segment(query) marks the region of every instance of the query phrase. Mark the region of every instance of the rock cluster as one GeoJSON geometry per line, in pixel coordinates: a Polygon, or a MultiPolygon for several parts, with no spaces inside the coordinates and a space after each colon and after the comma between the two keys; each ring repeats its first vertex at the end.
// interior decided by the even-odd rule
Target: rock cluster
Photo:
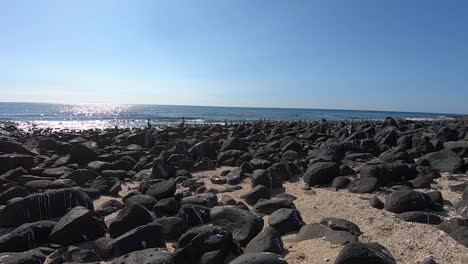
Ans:
{"type": "Polygon", "coordinates": [[[8,230],[0,239],[0,263],[97,263],[104,260],[113,263],[240,263],[247,264],[286,263],[283,236],[293,234],[295,241],[321,239],[343,247],[334,263],[397,263],[391,252],[377,242],[360,242],[361,228],[347,219],[328,217],[316,223],[306,223],[294,203],[295,197],[284,192],[283,182],[303,180],[305,192],[312,192],[311,188],[345,189],[351,193],[385,193],[384,202],[376,198],[369,199],[369,206],[390,212],[403,221],[434,225],[468,248],[468,181],[465,173],[468,168],[468,125],[462,121],[447,121],[417,122],[388,118],[383,121],[337,122],[261,122],[227,125],[167,127],[156,130],[134,129],[112,129],[80,131],[63,131],[41,130],[22,131],[9,127],[0,129],[0,227],[8,230]],[[465,183],[452,188],[462,194],[462,200],[452,206],[448,205],[439,191],[428,191],[435,179],[442,177],[441,172],[460,175],[465,183]],[[201,179],[193,177],[192,172],[211,170],[223,166],[236,167],[209,179],[213,187],[208,187],[201,179]],[[246,178],[252,185],[238,201],[224,193],[239,189],[246,178]],[[447,220],[442,213],[451,208],[458,216],[447,220]],[[102,196],[114,197],[95,207],[92,203],[102,196]],[[129,183],[136,185],[135,191],[127,192],[121,188],[129,183]],[[87,248],[77,247],[87,241],[91,246],[87,248]]]}

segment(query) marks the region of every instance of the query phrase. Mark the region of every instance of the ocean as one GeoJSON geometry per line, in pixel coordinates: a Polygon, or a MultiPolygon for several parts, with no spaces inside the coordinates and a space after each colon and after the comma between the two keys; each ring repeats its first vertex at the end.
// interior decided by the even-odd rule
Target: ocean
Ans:
{"type": "Polygon", "coordinates": [[[256,121],[261,119],[272,120],[319,120],[323,119],[332,120],[379,120],[388,117],[418,120],[448,119],[454,114],[403,112],[354,110],[312,109],[272,108],[228,107],[194,106],[154,105],[132,105],[92,104],[59,104],[37,103],[0,103],[0,122],[3,124],[12,122],[24,130],[33,127],[41,128],[64,129],[85,129],[115,127],[141,127],[147,125],[147,119],[151,119],[151,123],[156,126],[170,125],[180,123],[184,117],[186,124],[224,123],[225,119],[227,122],[256,121]]]}

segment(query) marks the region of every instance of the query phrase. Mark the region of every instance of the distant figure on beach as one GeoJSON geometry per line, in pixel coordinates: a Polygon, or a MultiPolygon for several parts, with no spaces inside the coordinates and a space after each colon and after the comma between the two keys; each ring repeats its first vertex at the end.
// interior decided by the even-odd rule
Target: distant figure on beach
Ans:
{"type": "Polygon", "coordinates": [[[181,127],[184,127],[185,123],[185,119],[183,116],[182,119],[181,127]]]}
{"type": "Polygon", "coordinates": [[[151,129],[152,127],[151,122],[150,124],[150,119],[148,119],[147,122],[148,129],[151,129]]]}
{"type": "Polygon", "coordinates": [[[227,119],[224,120],[225,126],[229,125],[228,124],[227,119]]]}

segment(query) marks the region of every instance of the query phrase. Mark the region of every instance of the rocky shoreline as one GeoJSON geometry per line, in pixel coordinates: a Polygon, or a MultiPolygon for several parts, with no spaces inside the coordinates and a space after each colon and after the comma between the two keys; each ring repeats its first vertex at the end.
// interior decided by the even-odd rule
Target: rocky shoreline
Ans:
{"type": "Polygon", "coordinates": [[[114,129],[81,131],[19,130],[13,126],[2,126],[0,132],[0,263],[205,263],[282,263],[468,263],[468,120],[462,118],[442,121],[411,121],[388,118],[382,121],[259,122],[249,123],[166,127],[158,129],[114,129]]]}

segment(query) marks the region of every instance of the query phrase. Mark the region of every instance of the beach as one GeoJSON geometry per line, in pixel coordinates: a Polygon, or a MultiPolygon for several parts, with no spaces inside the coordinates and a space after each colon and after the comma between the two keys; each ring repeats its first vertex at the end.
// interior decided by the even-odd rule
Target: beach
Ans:
{"type": "Polygon", "coordinates": [[[430,120],[412,120],[388,117],[377,120],[334,120],[248,121],[207,123],[178,122],[163,125],[82,129],[50,129],[34,126],[22,128],[6,122],[0,128],[0,263],[144,263],[292,263],[468,263],[468,121],[464,118],[449,118],[430,120]]]}

